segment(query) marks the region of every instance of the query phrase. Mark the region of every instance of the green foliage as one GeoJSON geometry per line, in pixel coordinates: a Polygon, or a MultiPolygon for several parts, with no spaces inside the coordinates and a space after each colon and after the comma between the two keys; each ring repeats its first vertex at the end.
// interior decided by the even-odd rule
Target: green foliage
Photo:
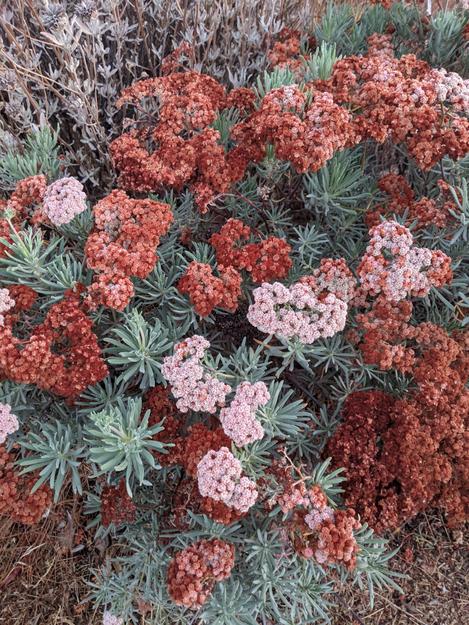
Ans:
{"type": "Polygon", "coordinates": [[[75,256],[65,250],[65,242],[61,237],[55,236],[46,241],[42,232],[31,227],[26,227],[18,232],[12,224],[9,232],[11,240],[0,240],[6,248],[6,254],[0,258],[0,280],[6,285],[20,283],[33,289],[40,294],[48,297],[47,305],[54,301],[62,299],[65,291],[74,287],[77,282],[89,283],[89,272],[84,269],[83,260],[77,260],[75,256]]]}
{"type": "Polygon", "coordinates": [[[387,589],[391,588],[400,592],[402,590],[396,580],[403,577],[403,575],[394,571],[390,571],[388,564],[389,560],[398,552],[398,549],[389,551],[387,547],[387,541],[379,537],[365,524],[354,534],[360,549],[357,559],[357,565],[353,574],[354,580],[360,588],[367,588],[369,595],[370,607],[374,608],[375,588],[382,589],[387,589]]]}
{"type": "Polygon", "coordinates": [[[108,363],[116,368],[120,372],[117,379],[118,382],[126,382],[138,375],[141,390],[146,389],[164,381],[160,372],[163,355],[168,352],[172,345],[168,335],[168,331],[157,318],[151,325],[135,307],[124,319],[122,324],[113,328],[110,335],[104,339],[108,346],[106,350],[108,363]]]}
{"type": "Polygon", "coordinates": [[[18,464],[23,468],[21,473],[39,472],[39,476],[33,487],[32,492],[36,491],[41,485],[47,482],[54,493],[54,502],[58,501],[65,480],[70,477],[73,492],[81,494],[82,490],[79,468],[84,455],[85,447],[79,446],[80,430],[75,430],[68,424],[64,424],[57,420],[41,424],[40,432],[30,431],[26,437],[20,440],[21,447],[29,452],[25,457],[19,459],[18,464]]]}
{"type": "Polygon", "coordinates": [[[131,398],[123,399],[119,397],[115,406],[110,406],[106,411],[89,414],[89,422],[84,433],[84,439],[89,444],[89,459],[99,467],[99,474],[109,475],[113,473],[125,476],[127,490],[131,496],[133,484],[143,485],[151,483],[144,477],[149,470],[159,468],[151,451],[164,452],[164,445],[158,441],[154,441],[151,437],[165,429],[161,423],[149,426],[150,411],[146,411],[142,417],[142,402],[140,398],[131,398]]]}
{"type": "Polygon", "coordinates": [[[457,208],[456,210],[450,210],[450,214],[455,219],[456,227],[452,226],[454,232],[449,243],[452,245],[460,241],[468,244],[469,238],[469,201],[468,182],[466,178],[462,178],[460,187],[450,187],[450,191],[457,208]]]}
{"type": "Polygon", "coordinates": [[[275,438],[289,440],[294,440],[298,437],[300,430],[306,428],[311,415],[307,409],[304,402],[300,400],[292,400],[294,395],[293,390],[287,388],[283,381],[279,382],[272,381],[269,387],[270,398],[267,404],[259,409],[257,413],[257,417],[267,432],[270,438],[275,438]]]}
{"type": "Polygon", "coordinates": [[[10,149],[5,153],[0,155],[0,189],[9,190],[13,189],[18,181],[30,176],[41,174],[46,175],[49,183],[58,178],[60,165],[58,140],[59,132],[51,130],[48,126],[44,126],[31,133],[26,137],[22,151],[10,149]]]}
{"type": "Polygon", "coordinates": [[[233,108],[221,111],[216,120],[212,124],[213,128],[220,133],[220,141],[224,146],[228,146],[230,142],[230,133],[233,126],[240,120],[240,116],[238,110],[233,108]]]}
{"type": "Polygon", "coordinates": [[[366,52],[367,48],[367,38],[374,33],[384,33],[391,20],[389,13],[382,5],[378,4],[371,6],[365,6],[363,11],[353,28],[347,32],[345,42],[341,45],[345,54],[362,54],[366,52]]]}
{"type": "Polygon", "coordinates": [[[350,213],[354,214],[361,205],[364,209],[370,198],[370,178],[365,172],[366,158],[361,148],[355,148],[337,153],[328,162],[325,166],[315,173],[309,173],[304,176],[305,195],[305,206],[319,215],[325,215],[334,210],[342,216],[350,213]]]}
{"type": "Polygon", "coordinates": [[[312,55],[305,62],[305,75],[304,79],[306,82],[319,79],[323,80],[327,80],[331,75],[334,64],[342,57],[337,54],[335,42],[329,43],[323,40],[320,45],[312,55]]]}
{"type": "Polygon", "coordinates": [[[288,67],[284,68],[275,68],[270,71],[264,71],[264,73],[256,79],[255,91],[259,100],[272,90],[277,88],[294,84],[296,82],[294,74],[288,67]]]}
{"type": "Polygon", "coordinates": [[[354,23],[354,19],[350,6],[346,4],[337,5],[329,2],[319,23],[315,28],[314,33],[318,42],[325,42],[331,44],[336,44],[338,52],[342,54],[342,48],[346,38],[346,33],[354,23]]]}
{"type": "Polygon", "coordinates": [[[465,25],[468,23],[468,18],[460,12],[452,11],[442,11],[432,17],[430,25],[430,32],[427,43],[428,50],[427,54],[429,62],[434,66],[440,66],[450,69],[457,69],[457,64],[459,57],[459,53],[464,45],[462,36],[465,25]]]}

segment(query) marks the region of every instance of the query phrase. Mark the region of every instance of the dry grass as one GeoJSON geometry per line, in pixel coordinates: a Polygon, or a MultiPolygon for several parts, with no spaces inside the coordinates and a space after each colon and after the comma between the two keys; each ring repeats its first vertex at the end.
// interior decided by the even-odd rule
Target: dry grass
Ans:
{"type": "Polygon", "coordinates": [[[405,594],[378,592],[374,608],[370,610],[362,594],[344,588],[342,595],[341,608],[335,615],[332,625],[462,625],[466,623],[469,610],[468,585],[469,579],[469,561],[467,557],[467,532],[448,530],[441,516],[435,513],[421,515],[393,537],[394,546],[401,546],[400,553],[393,559],[391,568],[408,576],[400,582],[405,594]]]}
{"type": "Polygon", "coordinates": [[[92,606],[84,601],[89,590],[87,583],[92,568],[99,565],[102,555],[92,543],[91,537],[78,531],[79,509],[70,502],[61,506],[39,525],[31,527],[24,527],[13,524],[6,519],[0,518],[0,591],[2,599],[0,603],[0,625],[96,625],[101,622],[102,615],[94,613],[92,606]]]}

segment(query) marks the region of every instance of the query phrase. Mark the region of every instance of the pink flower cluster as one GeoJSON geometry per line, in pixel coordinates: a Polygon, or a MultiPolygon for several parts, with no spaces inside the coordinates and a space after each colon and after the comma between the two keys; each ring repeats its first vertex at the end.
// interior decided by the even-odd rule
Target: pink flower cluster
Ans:
{"type": "Polygon", "coordinates": [[[83,190],[83,186],[79,181],[72,177],[64,177],[54,182],[47,187],[44,196],[42,211],[54,225],[59,226],[69,223],[75,216],[86,210],[86,196],[83,190]]]}
{"type": "Polygon", "coordinates": [[[123,619],[114,615],[109,611],[105,611],[103,615],[103,619],[102,624],[105,625],[123,625],[123,619]]]}
{"type": "Polygon", "coordinates": [[[228,385],[223,383],[210,374],[202,362],[204,355],[210,344],[203,336],[195,335],[175,345],[173,355],[165,358],[162,367],[162,374],[171,386],[172,393],[177,399],[176,405],[181,412],[186,412],[190,410],[204,412],[212,414],[216,412],[217,407],[224,405],[226,396],[231,389],[228,385]]]}
{"type": "Polygon", "coordinates": [[[6,440],[8,435],[13,433],[18,430],[19,426],[18,420],[16,416],[11,412],[11,406],[7,404],[0,403],[0,444],[3,444],[6,440]]]}
{"type": "Polygon", "coordinates": [[[265,283],[253,291],[254,301],[249,308],[247,318],[252,325],[265,333],[274,334],[281,338],[292,339],[296,338],[304,344],[310,344],[322,337],[331,337],[344,328],[347,314],[347,303],[331,292],[321,295],[314,279],[307,281],[300,281],[288,287],[276,282],[272,284],[265,283]]]}
{"type": "Polygon", "coordinates": [[[334,510],[329,506],[325,506],[323,507],[312,507],[307,514],[304,519],[305,522],[312,531],[316,531],[325,520],[334,520],[334,510]]]}
{"type": "MultiPolygon", "coordinates": [[[[347,303],[355,296],[357,287],[357,282],[351,271],[343,258],[336,259],[328,258],[322,258],[319,267],[313,271],[314,282],[319,293],[331,293],[343,301],[347,303]]],[[[310,277],[306,277],[301,280],[313,285],[313,282],[310,277]]]]}
{"type": "Polygon", "coordinates": [[[261,440],[264,435],[264,430],[262,426],[256,418],[256,412],[260,406],[264,406],[270,400],[270,395],[266,386],[263,382],[257,382],[253,384],[249,382],[243,382],[236,389],[235,395],[229,407],[223,408],[220,413],[220,420],[225,434],[230,437],[237,446],[241,447],[256,440],[261,440]]]}
{"type": "Polygon", "coordinates": [[[447,102],[453,106],[454,110],[462,113],[469,114],[469,79],[464,79],[458,74],[454,72],[447,72],[444,68],[435,69],[431,72],[431,76],[434,80],[438,99],[443,103],[447,102]]]}
{"type": "Polygon", "coordinates": [[[256,484],[246,476],[242,476],[242,468],[240,463],[226,447],[222,447],[218,451],[212,450],[206,453],[202,460],[198,463],[197,470],[198,487],[201,495],[222,502],[226,505],[232,507],[241,512],[247,512],[256,502],[258,495],[256,484]]]}
{"type": "Polygon", "coordinates": [[[0,292],[0,325],[3,326],[4,324],[4,318],[3,313],[5,313],[9,310],[15,306],[15,301],[11,298],[9,290],[1,287],[0,292]]]}
{"type": "Polygon", "coordinates": [[[451,280],[452,274],[450,266],[451,259],[441,251],[415,247],[410,230],[395,221],[385,221],[370,229],[371,240],[357,270],[360,279],[363,292],[373,296],[383,295],[390,301],[397,302],[409,296],[423,297],[428,294],[432,286],[441,286],[451,280]]]}

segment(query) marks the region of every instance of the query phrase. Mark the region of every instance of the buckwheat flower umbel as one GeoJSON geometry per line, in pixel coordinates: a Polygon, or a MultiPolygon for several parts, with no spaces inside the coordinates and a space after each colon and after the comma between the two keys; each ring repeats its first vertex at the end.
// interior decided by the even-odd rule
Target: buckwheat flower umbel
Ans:
{"type": "Polygon", "coordinates": [[[217,451],[211,450],[202,458],[197,467],[197,474],[199,491],[202,496],[207,496],[217,501],[221,501],[226,502],[230,500],[234,492],[236,484],[241,477],[242,472],[242,468],[240,463],[226,447],[223,447],[217,451]]]}
{"type": "Polygon", "coordinates": [[[204,604],[212,593],[215,583],[228,578],[234,565],[235,550],[233,546],[217,538],[213,538],[209,540],[200,540],[175,554],[168,567],[167,577],[168,591],[172,599],[176,604],[195,610],[204,604]]]}
{"type": "Polygon", "coordinates": [[[305,281],[298,282],[288,288],[279,283],[263,284],[253,292],[254,301],[249,309],[247,317],[251,324],[264,332],[288,339],[296,339],[305,344],[310,344],[320,338],[330,337],[344,329],[347,311],[347,303],[332,293],[328,293],[319,299],[314,280],[309,283],[305,281]]]}
{"type": "Polygon", "coordinates": [[[427,295],[432,286],[441,286],[449,281],[452,275],[450,265],[451,259],[441,251],[413,246],[413,238],[409,229],[392,220],[378,224],[370,230],[371,240],[357,270],[363,291],[374,297],[381,294],[390,301],[397,302],[405,298],[409,295],[420,297],[427,295]]]}
{"type": "Polygon", "coordinates": [[[313,273],[314,281],[321,292],[326,292],[334,294],[340,299],[347,303],[354,297],[357,286],[357,282],[348,266],[343,258],[336,259],[328,258],[321,259],[320,265],[313,273]]]}
{"type": "Polygon", "coordinates": [[[103,619],[102,624],[105,625],[123,625],[123,619],[114,615],[109,611],[105,611],[103,615],[103,619]]]}
{"type": "Polygon", "coordinates": [[[263,382],[258,382],[254,384],[247,382],[243,382],[237,387],[235,396],[228,407],[222,409],[220,413],[220,421],[224,431],[233,441],[237,446],[241,447],[256,440],[261,440],[264,435],[264,430],[262,426],[256,418],[256,412],[260,406],[264,406],[268,401],[270,396],[266,386],[263,382]]]}
{"type": "Polygon", "coordinates": [[[43,206],[43,212],[55,226],[60,226],[69,223],[75,216],[86,210],[86,196],[83,190],[83,186],[77,179],[70,177],[66,177],[58,180],[49,185],[45,192],[43,206]]]}
{"type": "Polygon", "coordinates": [[[3,444],[6,440],[8,435],[13,433],[18,430],[19,426],[18,420],[16,416],[11,411],[11,406],[7,404],[0,403],[0,444],[3,444]]]}
{"type": "Polygon", "coordinates": [[[181,412],[187,412],[191,410],[213,414],[219,407],[224,405],[226,395],[230,391],[230,387],[211,375],[201,361],[210,343],[201,336],[195,335],[175,345],[174,354],[165,358],[163,362],[162,373],[171,386],[172,393],[177,400],[176,405],[181,412]]]}
{"type": "Polygon", "coordinates": [[[226,447],[222,447],[217,451],[211,450],[202,458],[197,467],[197,476],[199,491],[202,496],[211,498],[216,501],[220,501],[242,512],[247,512],[255,502],[258,495],[255,483],[248,478],[242,475],[242,468],[240,463],[226,447]]]}
{"type": "Polygon", "coordinates": [[[3,314],[15,306],[15,301],[10,295],[9,289],[2,288],[0,291],[0,325],[3,325],[5,320],[3,314]]]}
{"type": "Polygon", "coordinates": [[[435,69],[430,72],[430,78],[434,80],[434,85],[436,89],[438,99],[443,103],[446,102],[453,106],[455,110],[469,115],[469,80],[463,78],[458,74],[454,72],[447,72],[444,68],[435,69]]]}
{"type": "Polygon", "coordinates": [[[332,508],[328,506],[321,509],[317,508],[312,508],[305,517],[304,520],[310,529],[314,531],[326,520],[333,520],[334,516],[334,512],[332,508]]]}
{"type": "Polygon", "coordinates": [[[245,476],[243,476],[237,484],[229,501],[225,502],[227,505],[231,506],[240,512],[245,513],[254,505],[258,497],[258,493],[256,485],[254,481],[245,476]]]}

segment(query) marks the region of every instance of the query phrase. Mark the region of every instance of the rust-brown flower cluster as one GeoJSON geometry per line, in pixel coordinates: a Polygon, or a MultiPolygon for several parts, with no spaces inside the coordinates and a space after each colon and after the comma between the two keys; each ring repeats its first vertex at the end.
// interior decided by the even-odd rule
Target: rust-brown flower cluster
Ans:
{"type": "Polygon", "coordinates": [[[217,307],[233,312],[237,309],[239,299],[241,295],[241,274],[232,267],[219,267],[219,276],[215,275],[210,264],[192,261],[177,285],[178,290],[183,294],[187,294],[196,312],[202,316],[207,316],[217,307]]]}
{"type": "Polygon", "coordinates": [[[37,479],[37,475],[20,476],[14,465],[14,455],[8,452],[4,446],[0,446],[0,516],[5,516],[15,522],[30,525],[37,524],[52,503],[52,491],[46,484],[42,485],[32,494],[32,488],[37,479]]]}
{"type": "Polygon", "coordinates": [[[430,65],[410,53],[399,57],[394,56],[390,35],[373,34],[368,38],[369,48],[367,55],[346,57],[336,62],[330,80],[313,82],[314,89],[322,89],[333,96],[335,102],[351,107],[356,112],[351,123],[360,140],[373,139],[381,144],[389,140],[397,144],[404,144],[418,166],[425,170],[429,169],[446,155],[456,160],[469,152],[469,120],[440,98],[438,79],[430,65]]]}
{"type": "Polygon", "coordinates": [[[273,463],[267,471],[265,483],[268,483],[269,476],[274,478],[276,488],[274,494],[264,502],[269,511],[274,505],[278,505],[286,517],[284,521],[283,533],[295,551],[303,558],[314,559],[321,564],[340,564],[349,570],[355,567],[359,547],[353,532],[361,527],[353,509],[349,508],[344,510],[334,509],[329,506],[327,497],[319,485],[307,486],[306,479],[299,469],[290,464],[284,458],[273,463]]]}
{"type": "Polygon", "coordinates": [[[50,308],[43,322],[34,327],[29,338],[20,338],[15,335],[13,326],[18,317],[18,312],[30,307],[35,298],[33,290],[21,286],[11,287],[10,292],[16,300],[16,306],[5,315],[5,322],[0,327],[0,376],[13,381],[28,384],[32,384],[72,401],[88,386],[97,383],[107,375],[108,369],[102,357],[96,336],[92,331],[92,321],[82,310],[79,294],[68,292],[65,298],[50,308]]]}
{"type": "Polygon", "coordinates": [[[215,248],[218,276],[214,274],[214,270],[209,264],[192,261],[177,285],[180,292],[188,295],[197,313],[202,316],[208,316],[216,307],[232,312],[236,311],[241,294],[242,276],[240,272],[245,269],[255,283],[268,282],[286,277],[292,265],[290,257],[291,247],[285,240],[272,236],[257,242],[246,242],[251,238],[252,232],[251,228],[239,220],[231,218],[223,226],[219,232],[212,235],[209,242],[215,248]]]}
{"type": "Polygon", "coordinates": [[[173,218],[169,205],[148,199],[132,199],[124,191],[114,190],[94,206],[93,211],[95,222],[95,228],[88,238],[85,247],[86,260],[89,267],[95,271],[93,283],[89,288],[88,301],[93,306],[100,304],[122,311],[129,302],[134,292],[131,276],[145,278],[152,270],[157,260],[156,249],[161,236],[167,233],[173,218]]]}
{"type": "Polygon", "coordinates": [[[112,523],[115,525],[119,525],[123,523],[133,523],[136,518],[136,506],[132,499],[129,495],[126,488],[125,480],[121,480],[117,486],[104,485],[101,496],[101,521],[103,526],[106,527],[112,523]]]}
{"type": "Polygon", "coordinates": [[[236,148],[228,152],[219,144],[220,134],[210,126],[224,108],[237,107],[241,110],[249,110],[253,107],[254,93],[247,89],[233,90],[228,96],[223,86],[211,77],[192,71],[174,72],[166,76],[139,81],[122,92],[117,106],[133,105],[136,110],[141,112],[141,117],[133,128],[113,141],[110,148],[113,162],[120,174],[119,183],[121,187],[135,191],[156,191],[168,186],[179,189],[188,184],[200,209],[203,213],[216,195],[227,191],[233,182],[240,179],[244,173],[247,163],[241,150],[236,148]],[[150,99],[155,103],[150,113],[144,113],[143,104],[150,99]]]}
{"type": "Polygon", "coordinates": [[[469,445],[468,432],[469,410],[469,392],[465,386],[469,369],[469,335],[461,333],[450,336],[441,328],[428,322],[417,327],[414,332],[417,348],[413,354],[412,374],[419,388],[399,400],[380,391],[356,392],[349,396],[343,412],[344,421],[328,444],[326,454],[332,457],[336,466],[346,467],[346,503],[356,509],[364,520],[378,531],[397,527],[419,512],[432,507],[442,508],[446,512],[449,526],[454,526],[467,519],[469,512],[469,445]]]}
{"type": "Polygon", "coordinates": [[[403,176],[393,173],[389,173],[379,178],[378,185],[379,189],[388,195],[389,199],[385,204],[379,205],[368,211],[365,216],[365,221],[369,228],[380,223],[382,217],[387,217],[406,214],[407,224],[415,223],[416,229],[422,228],[432,224],[439,228],[446,227],[451,220],[453,213],[458,211],[457,205],[450,196],[448,184],[443,180],[439,180],[440,196],[436,199],[424,197],[417,200],[413,190],[407,181],[403,176]]]}
{"type": "Polygon", "coordinates": [[[217,263],[221,267],[231,267],[239,271],[244,270],[248,272],[255,283],[269,282],[273,280],[285,278],[293,265],[290,257],[291,247],[285,240],[272,236],[257,242],[247,242],[254,234],[249,226],[237,219],[230,218],[222,227],[218,233],[214,233],[209,240],[215,250],[217,263]]]}
{"type": "Polygon", "coordinates": [[[216,583],[230,577],[234,562],[235,553],[234,546],[219,539],[214,538],[209,540],[201,540],[193,544],[176,554],[169,564],[167,576],[168,591],[173,601],[177,604],[192,609],[197,609],[205,603],[211,594],[216,583]]]}

